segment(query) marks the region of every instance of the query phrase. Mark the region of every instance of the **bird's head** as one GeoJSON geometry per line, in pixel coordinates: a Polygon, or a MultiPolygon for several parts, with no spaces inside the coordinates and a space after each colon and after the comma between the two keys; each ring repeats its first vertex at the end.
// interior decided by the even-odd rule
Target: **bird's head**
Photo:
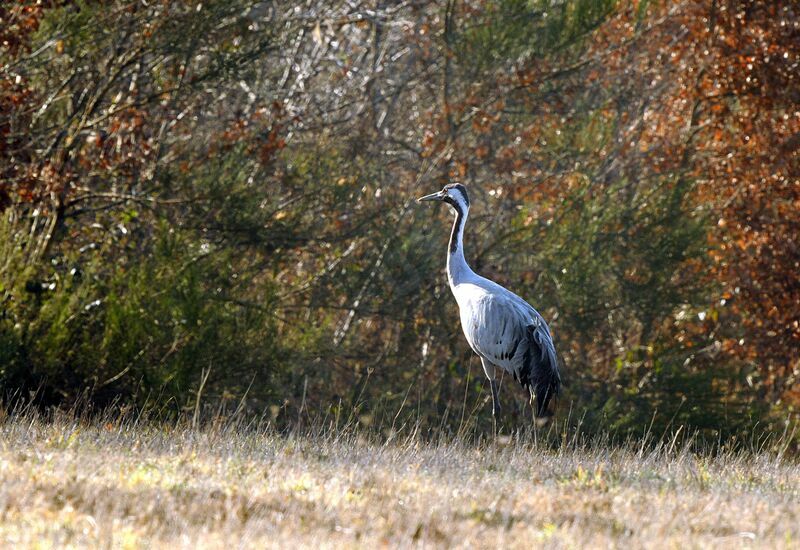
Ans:
{"type": "Polygon", "coordinates": [[[448,203],[455,209],[463,214],[469,210],[470,203],[467,191],[465,186],[459,183],[447,184],[440,192],[424,196],[417,199],[418,202],[431,201],[440,201],[448,203]]]}

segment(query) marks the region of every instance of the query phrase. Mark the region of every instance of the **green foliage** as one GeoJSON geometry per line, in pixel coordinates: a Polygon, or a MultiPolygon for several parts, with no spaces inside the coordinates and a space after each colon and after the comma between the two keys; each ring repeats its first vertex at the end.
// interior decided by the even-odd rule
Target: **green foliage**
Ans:
{"type": "Polygon", "coordinates": [[[548,0],[499,0],[488,2],[479,18],[466,21],[457,29],[458,35],[455,48],[459,59],[474,72],[495,68],[524,56],[542,56],[554,51],[575,46],[581,38],[602,22],[617,4],[617,0],[579,0],[555,3],[548,0]]]}
{"type": "MultiPolygon", "coordinates": [[[[11,295],[9,301],[17,306],[15,319],[3,319],[0,352],[5,359],[3,377],[7,392],[12,381],[34,384],[43,379],[70,400],[88,389],[102,401],[120,395],[146,401],[155,391],[164,399],[175,398],[180,405],[187,403],[204,369],[211,369],[208,391],[213,395],[242,393],[254,376],[267,383],[282,363],[270,306],[271,287],[263,284],[259,303],[253,305],[236,298],[237,289],[232,274],[231,253],[200,250],[165,224],[156,229],[156,238],[148,254],[109,273],[102,252],[76,262],[81,272],[80,278],[64,279],[51,290],[35,297],[23,291],[11,295]]],[[[270,384],[264,384],[256,397],[265,398],[270,384]]]]}
{"type": "Polygon", "coordinates": [[[709,441],[726,440],[735,435],[752,432],[767,412],[764,407],[742,397],[736,383],[744,374],[726,366],[698,358],[687,349],[664,339],[647,348],[634,351],[618,361],[619,368],[614,381],[623,391],[610,391],[600,388],[593,401],[603,407],[604,419],[591,419],[599,424],[607,422],[612,431],[620,434],[635,435],[646,425],[657,436],[676,430],[679,426],[691,426],[698,435],[709,441]]]}

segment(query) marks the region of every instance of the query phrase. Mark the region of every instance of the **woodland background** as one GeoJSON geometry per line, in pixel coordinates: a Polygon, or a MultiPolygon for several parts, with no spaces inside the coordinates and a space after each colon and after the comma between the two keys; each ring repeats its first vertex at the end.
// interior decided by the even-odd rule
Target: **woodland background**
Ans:
{"type": "MultiPolygon", "coordinates": [[[[526,297],[551,322],[566,383],[559,416],[587,431],[627,436],[684,428],[714,438],[783,431],[800,406],[800,5],[793,1],[448,0],[439,2],[371,0],[297,1],[23,0],[0,5],[0,384],[5,400],[33,397],[45,407],[85,401],[95,406],[156,406],[165,416],[193,409],[200,400],[221,411],[244,410],[284,425],[308,418],[353,418],[366,425],[444,427],[489,422],[488,387],[463,338],[443,271],[451,214],[443,208],[421,208],[412,199],[456,180],[468,185],[473,201],[465,252],[474,269],[526,297]]],[[[524,393],[507,379],[501,391],[512,417],[526,418],[524,393]]]]}

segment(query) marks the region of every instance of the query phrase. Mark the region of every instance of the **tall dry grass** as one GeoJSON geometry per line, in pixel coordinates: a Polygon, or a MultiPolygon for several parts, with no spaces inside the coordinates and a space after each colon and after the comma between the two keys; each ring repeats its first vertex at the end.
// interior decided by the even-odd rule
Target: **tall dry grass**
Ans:
{"type": "Polygon", "coordinates": [[[715,446],[699,452],[689,438],[673,437],[657,442],[615,445],[573,437],[523,433],[493,441],[442,434],[426,438],[412,430],[388,439],[375,430],[317,425],[285,434],[276,433],[267,423],[221,420],[198,426],[197,417],[171,423],[134,416],[82,416],[71,412],[46,415],[26,409],[2,413],[0,428],[0,546],[7,547],[274,547],[585,547],[744,547],[787,548],[800,546],[800,463],[785,455],[779,440],[736,446],[715,446]]]}

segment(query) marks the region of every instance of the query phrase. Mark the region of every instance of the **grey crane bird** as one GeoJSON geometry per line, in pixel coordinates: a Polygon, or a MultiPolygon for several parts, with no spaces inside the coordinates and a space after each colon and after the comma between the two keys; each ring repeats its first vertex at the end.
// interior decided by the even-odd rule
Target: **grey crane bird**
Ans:
{"type": "Polygon", "coordinates": [[[450,205],[455,212],[455,219],[450,238],[446,267],[450,288],[458,304],[463,332],[470,347],[480,357],[485,374],[490,381],[494,418],[499,418],[500,406],[496,376],[499,368],[509,373],[530,393],[532,403],[536,400],[535,411],[537,423],[544,423],[552,415],[548,408],[549,401],[558,394],[561,383],[554,346],[549,328],[540,314],[522,298],[494,282],[476,274],[464,260],[463,233],[469,211],[470,203],[466,188],[460,183],[448,184],[439,192],[422,197],[417,201],[441,201],[450,205]]]}

